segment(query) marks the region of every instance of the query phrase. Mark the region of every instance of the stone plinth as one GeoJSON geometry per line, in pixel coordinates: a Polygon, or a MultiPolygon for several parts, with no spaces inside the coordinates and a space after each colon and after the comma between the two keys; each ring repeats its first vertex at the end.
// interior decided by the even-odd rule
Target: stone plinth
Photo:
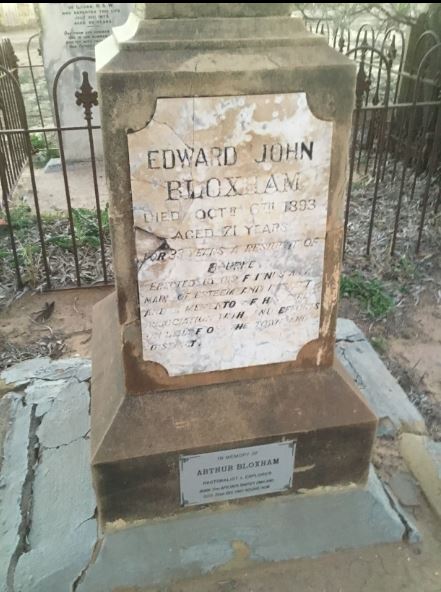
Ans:
{"type": "Polygon", "coordinates": [[[300,371],[269,378],[245,379],[229,384],[168,391],[142,396],[124,396],[124,369],[120,346],[114,338],[117,321],[115,295],[110,295],[97,305],[94,311],[92,399],[92,459],[101,525],[121,519],[128,522],[146,517],[162,516],[182,512],[179,479],[179,458],[181,454],[194,454],[293,439],[297,442],[293,484],[290,492],[322,486],[365,482],[367,475],[371,448],[375,433],[376,419],[338,362],[317,372],[300,371]]]}

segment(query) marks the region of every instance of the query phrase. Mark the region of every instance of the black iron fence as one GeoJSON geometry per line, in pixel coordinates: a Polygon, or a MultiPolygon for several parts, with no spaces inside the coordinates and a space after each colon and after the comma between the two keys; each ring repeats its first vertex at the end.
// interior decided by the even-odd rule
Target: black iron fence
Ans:
{"type": "MultiPolygon", "coordinates": [[[[76,82],[77,91],[71,100],[83,113],[85,125],[64,125],[60,118],[59,93],[63,77],[77,66],[94,60],[88,57],[77,57],[66,62],[58,71],[49,93],[53,115],[50,121],[45,118],[39,82],[44,74],[41,61],[33,55],[32,46],[38,43],[38,35],[29,39],[27,50],[28,63],[19,67],[9,40],[2,41],[0,55],[0,173],[3,209],[10,249],[0,251],[0,262],[19,289],[28,284],[50,288],[104,284],[112,281],[107,210],[100,195],[93,131],[100,127],[93,124],[93,110],[98,104],[98,95],[91,86],[86,71],[76,82]],[[89,190],[91,208],[73,208],[71,196],[71,174],[66,157],[64,135],[70,132],[81,132],[87,139],[91,180],[89,190]],[[40,195],[34,160],[42,152],[59,155],[64,207],[56,221],[40,209],[40,195]],[[27,172],[32,198],[31,214],[34,227],[32,250],[27,247],[16,219],[17,200],[14,189],[25,168],[27,172]],[[32,126],[28,125],[30,106],[25,103],[20,88],[21,72],[26,70],[30,74],[35,100],[32,105],[32,126]],[[33,259],[34,270],[30,282],[26,268],[30,252],[33,259]]],[[[320,22],[306,25],[313,31],[326,36],[331,45],[357,62],[356,104],[350,150],[349,177],[345,222],[345,252],[362,245],[366,255],[393,255],[410,249],[418,253],[439,229],[441,157],[441,43],[433,32],[424,33],[409,56],[403,32],[392,28],[377,34],[371,26],[365,24],[355,32],[342,28],[331,29],[328,23],[320,22]]]]}
{"type": "Polygon", "coordinates": [[[101,205],[93,131],[101,128],[93,123],[93,110],[98,104],[97,92],[91,86],[87,71],[82,72],[72,103],[83,115],[85,125],[67,125],[63,123],[60,111],[60,89],[65,75],[72,76],[72,67],[95,61],[89,57],[76,57],[63,64],[56,73],[52,89],[49,89],[50,115],[45,117],[42,103],[48,99],[38,89],[38,80],[44,76],[43,64],[36,62],[31,45],[39,36],[34,34],[27,43],[27,65],[18,66],[8,39],[2,42],[9,52],[7,61],[0,63],[0,100],[5,102],[5,117],[0,120],[0,175],[4,223],[3,236],[6,228],[10,245],[10,254],[0,248],[0,284],[11,282],[12,274],[18,290],[27,285],[47,289],[87,285],[108,284],[111,280],[111,268],[107,210],[101,205]],[[72,171],[66,156],[65,135],[72,132],[81,132],[87,139],[88,150],[81,158],[90,164],[91,182],[86,191],[90,196],[90,207],[74,207],[71,198],[72,171]],[[50,174],[62,177],[62,195],[57,195],[57,213],[42,211],[40,183],[47,189],[48,183],[41,183],[43,176],[41,168],[52,157],[58,159],[59,172],[50,174]],[[20,88],[20,76],[25,71],[29,73],[33,89],[33,101],[26,104],[20,88]],[[15,186],[22,175],[26,178],[32,198],[30,203],[23,204],[15,186]],[[28,124],[28,114],[32,117],[33,125],[28,124]]]}
{"type": "MultiPolygon", "coordinates": [[[[18,76],[17,60],[9,39],[3,39],[0,44],[0,130],[4,132],[10,129],[23,127],[25,120],[25,112],[23,108],[18,76]]],[[[27,160],[25,139],[21,136],[13,136],[2,133],[0,137],[0,158],[6,159],[0,172],[7,191],[11,191],[17,182],[27,160]]]]}

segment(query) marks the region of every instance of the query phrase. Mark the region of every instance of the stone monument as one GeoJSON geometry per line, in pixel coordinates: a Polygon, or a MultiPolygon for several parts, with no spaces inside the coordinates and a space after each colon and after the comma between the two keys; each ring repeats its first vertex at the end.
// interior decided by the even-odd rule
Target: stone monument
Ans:
{"type": "Polygon", "coordinates": [[[355,78],[355,65],[328,46],[323,38],[307,32],[300,20],[289,17],[289,4],[158,4],[147,4],[141,17],[133,15],[96,49],[105,161],[109,191],[116,291],[96,306],[93,324],[92,465],[101,525],[177,515],[211,503],[247,504],[271,495],[295,496],[297,491],[332,485],[362,484],[366,481],[377,420],[334,357],[336,321],[343,233],[343,211],[355,78]]]}
{"type": "MultiPolygon", "coordinates": [[[[134,3],[38,3],[38,9],[42,34],[41,41],[44,69],[52,105],[52,96],[54,81],[58,71],[68,60],[77,57],[94,57],[94,48],[97,43],[105,38],[111,33],[112,27],[123,24],[134,7],[134,3]]],[[[58,104],[62,126],[85,126],[83,108],[76,106],[75,93],[82,84],[82,72],[87,72],[90,84],[96,88],[95,64],[89,61],[78,61],[69,66],[60,77],[58,88],[58,104]]],[[[66,160],[71,161],[87,161],[91,158],[87,133],[75,131],[64,132],[63,138],[66,160]]],[[[99,131],[93,131],[96,157],[102,157],[101,135],[99,131]]],[[[100,125],[99,110],[95,108],[93,114],[93,125],[100,125]]]]}

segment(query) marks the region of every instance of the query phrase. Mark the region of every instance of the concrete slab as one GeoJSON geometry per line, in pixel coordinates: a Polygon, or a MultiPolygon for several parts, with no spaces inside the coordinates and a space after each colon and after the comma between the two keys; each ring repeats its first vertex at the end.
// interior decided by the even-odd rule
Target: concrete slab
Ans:
{"type": "Polygon", "coordinates": [[[121,524],[98,539],[94,498],[89,461],[89,391],[90,361],[80,359],[52,361],[39,359],[25,362],[3,372],[1,378],[16,388],[21,385],[21,391],[6,395],[10,421],[5,440],[0,492],[0,590],[10,592],[103,592],[137,586],[145,587],[241,566],[249,568],[261,563],[321,555],[328,552],[381,543],[420,539],[414,528],[371,470],[367,487],[320,488],[311,492],[240,503],[236,502],[129,525],[121,524]]]}
{"type": "Polygon", "coordinates": [[[91,361],[83,358],[74,358],[54,360],[47,358],[34,358],[34,359],[23,361],[5,370],[1,374],[1,379],[7,384],[11,384],[11,389],[28,384],[32,380],[36,379],[52,381],[57,380],[63,380],[71,378],[75,378],[80,381],[88,380],[91,376],[91,361]]]}
{"type": "Polygon", "coordinates": [[[353,487],[320,489],[314,493],[273,498],[246,504],[227,504],[215,510],[207,509],[159,520],[151,520],[130,528],[122,528],[105,535],[96,559],[89,567],[77,588],[77,592],[105,592],[158,585],[166,585],[176,580],[204,575],[218,569],[225,570],[241,556],[243,567],[249,568],[258,563],[316,556],[337,550],[381,543],[402,541],[406,529],[400,517],[393,509],[376,475],[372,470],[366,489],[353,487]]]}
{"type": "Polygon", "coordinates": [[[22,391],[8,394],[3,400],[9,400],[10,426],[5,439],[0,494],[0,590],[29,592],[68,591],[90,557],[97,538],[97,526],[95,518],[95,498],[90,476],[89,427],[89,394],[90,360],[78,359],[68,360],[35,359],[24,362],[2,373],[1,379],[22,391]]]}
{"type": "MultiPolygon", "coordinates": [[[[59,159],[53,159],[43,168],[34,168],[35,179],[38,190],[39,204],[41,213],[67,212],[64,181],[61,165],[58,164],[59,159]]],[[[96,207],[91,163],[90,158],[86,161],[67,163],[67,172],[72,208],[83,208],[92,209],[96,207]]],[[[29,167],[25,167],[12,196],[12,204],[24,203],[34,211],[34,206],[31,177],[29,167]]],[[[104,208],[108,202],[108,191],[105,181],[103,160],[96,160],[96,168],[98,185],[101,207],[104,208]]]]}
{"type": "Polygon", "coordinates": [[[420,436],[412,434],[403,434],[400,440],[400,449],[406,463],[417,479],[427,499],[440,518],[441,516],[441,442],[435,442],[426,436],[420,436]]]}
{"type": "Polygon", "coordinates": [[[97,536],[97,527],[95,517],[95,499],[89,473],[89,442],[85,439],[80,439],[56,449],[43,450],[34,476],[33,491],[32,524],[29,532],[28,543],[29,549],[19,557],[14,573],[14,589],[18,591],[46,592],[53,591],[68,591],[91,556],[97,536]]]}
{"type": "Polygon", "coordinates": [[[90,429],[89,406],[90,398],[88,384],[84,382],[79,382],[71,379],[63,385],[52,405],[45,415],[44,419],[38,431],[40,446],[46,449],[60,448],[76,441],[87,437],[90,429]]]}
{"type": "Polygon", "coordinates": [[[4,444],[8,433],[11,420],[12,397],[2,397],[0,396],[0,460],[0,475],[1,473],[1,469],[4,457],[4,444]]]}
{"type": "Polygon", "coordinates": [[[23,517],[22,512],[24,511],[22,497],[28,474],[28,441],[31,423],[31,407],[24,406],[22,396],[12,393],[6,396],[10,402],[10,429],[5,439],[3,451],[3,459],[0,477],[0,591],[7,590],[13,576],[13,568],[14,560],[22,546],[23,517]]]}
{"type": "Polygon", "coordinates": [[[409,473],[402,471],[398,471],[393,474],[389,481],[389,486],[403,507],[415,507],[419,506],[419,492],[417,483],[409,473]]]}
{"type": "Polygon", "coordinates": [[[336,354],[359,388],[369,404],[379,419],[378,436],[394,436],[398,433],[403,432],[422,434],[426,433],[426,429],[424,419],[395,379],[390,373],[362,332],[353,321],[346,319],[338,319],[337,326],[337,335],[336,354]]]}

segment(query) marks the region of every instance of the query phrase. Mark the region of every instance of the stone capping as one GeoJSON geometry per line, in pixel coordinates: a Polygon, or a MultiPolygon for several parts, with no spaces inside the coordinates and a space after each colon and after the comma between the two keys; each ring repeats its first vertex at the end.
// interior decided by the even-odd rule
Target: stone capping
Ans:
{"type": "Polygon", "coordinates": [[[136,49],[143,48],[151,50],[160,49],[188,49],[193,48],[202,49],[206,48],[221,49],[236,47],[258,47],[263,44],[278,46],[288,45],[292,43],[310,43],[327,46],[325,39],[306,30],[301,19],[275,16],[260,18],[245,19],[241,18],[210,18],[162,20],[139,20],[135,15],[131,14],[127,22],[121,26],[113,29],[113,37],[122,49],[136,49]]]}

